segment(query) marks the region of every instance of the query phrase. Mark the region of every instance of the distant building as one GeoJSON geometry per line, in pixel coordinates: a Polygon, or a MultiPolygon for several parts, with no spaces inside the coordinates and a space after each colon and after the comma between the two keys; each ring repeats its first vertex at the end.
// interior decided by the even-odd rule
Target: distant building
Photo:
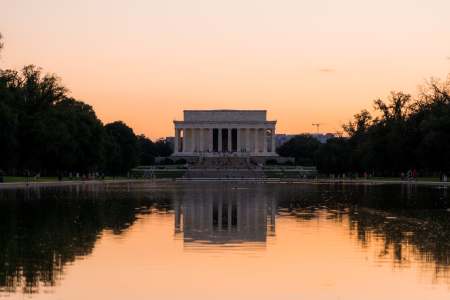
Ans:
{"type": "Polygon", "coordinates": [[[336,137],[336,135],[332,133],[318,133],[314,134],[310,134],[315,138],[319,141],[319,142],[323,144],[327,142],[329,138],[330,139],[336,137]]]}
{"type": "Polygon", "coordinates": [[[275,136],[275,140],[276,148],[280,147],[282,145],[287,142],[291,139],[297,135],[283,134],[276,134],[275,136]]]}
{"type": "Polygon", "coordinates": [[[302,133],[300,134],[276,134],[275,137],[275,143],[277,148],[284,144],[294,137],[300,135],[309,135],[313,137],[318,140],[322,144],[327,142],[328,139],[333,138],[336,136],[332,133],[302,133]]]}
{"type": "Polygon", "coordinates": [[[174,121],[175,132],[173,157],[221,157],[225,156],[242,157],[268,157],[272,158],[278,156],[275,151],[275,132],[276,120],[267,120],[266,115],[266,110],[184,110],[184,120],[180,121],[174,121]]]}

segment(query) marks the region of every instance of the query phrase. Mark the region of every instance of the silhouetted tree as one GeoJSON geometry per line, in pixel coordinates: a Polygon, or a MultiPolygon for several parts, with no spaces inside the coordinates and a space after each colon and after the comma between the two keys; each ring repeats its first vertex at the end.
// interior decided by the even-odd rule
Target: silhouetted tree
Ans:
{"type": "Polygon", "coordinates": [[[315,165],[315,152],[319,149],[320,143],[319,141],[310,135],[305,134],[303,135],[299,135],[294,137],[282,145],[277,149],[277,153],[281,156],[288,157],[294,157],[297,164],[308,166],[315,165]]]}
{"type": "MultiPolygon", "coordinates": [[[[68,96],[68,91],[61,83],[57,76],[49,74],[43,74],[41,69],[29,64],[19,72],[14,70],[0,70],[0,168],[10,173],[26,173],[58,174],[62,172],[83,173],[105,170],[113,174],[124,174],[137,165],[140,159],[140,151],[137,138],[130,127],[122,122],[115,122],[104,126],[97,117],[91,106],[68,96]]],[[[144,149],[146,156],[141,158],[147,162],[152,162],[158,150],[164,152],[164,147],[155,148],[151,141],[147,139],[146,143],[151,145],[144,149]]]]}
{"type": "Polygon", "coordinates": [[[107,157],[107,170],[115,175],[120,174],[124,174],[139,163],[139,148],[138,139],[131,128],[121,121],[117,121],[105,125],[106,132],[109,137],[109,146],[110,148],[109,157],[107,157]]]}
{"type": "Polygon", "coordinates": [[[328,140],[325,144],[321,145],[315,153],[315,159],[317,167],[322,173],[336,174],[344,172],[347,172],[351,170],[350,163],[350,157],[351,151],[348,140],[344,138],[333,138],[328,140]]]}
{"type": "Polygon", "coordinates": [[[173,151],[171,145],[164,139],[160,139],[154,143],[155,149],[155,156],[167,157],[171,155],[173,151]]]}
{"type": "Polygon", "coordinates": [[[437,175],[450,172],[450,107],[450,77],[445,81],[433,80],[423,87],[423,91],[416,100],[411,95],[400,92],[392,92],[386,102],[380,99],[374,100],[375,112],[379,116],[373,117],[366,109],[355,115],[353,120],[342,126],[348,137],[337,139],[330,139],[324,144],[319,144],[304,136],[294,138],[280,147],[277,152],[283,156],[295,157],[297,163],[304,164],[314,163],[322,173],[367,172],[382,176],[398,176],[402,172],[413,169],[418,169],[423,174],[437,175]]]}
{"type": "Polygon", "coordinates": [[[154,162],[155,155],[155,151],[156,151],[154,143],[144,135],[140,135],[136,138],[138,139],[139,147],[139,161],[141,165],[152,165],[154,162]]]}

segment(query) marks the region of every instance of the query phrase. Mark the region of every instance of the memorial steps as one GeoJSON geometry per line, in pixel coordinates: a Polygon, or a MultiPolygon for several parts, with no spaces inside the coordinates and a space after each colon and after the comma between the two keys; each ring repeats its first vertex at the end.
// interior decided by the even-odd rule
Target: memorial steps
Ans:
{"type": "Polygon", "coordinates": [[[250,162],[248,158],[236,157],[206,157],[199,162],[190,166],[182,178],[190,179],[195,178],[210,178],[233,179],[264,178],[265,176],[263,168],[254,163],[250,162]]]}

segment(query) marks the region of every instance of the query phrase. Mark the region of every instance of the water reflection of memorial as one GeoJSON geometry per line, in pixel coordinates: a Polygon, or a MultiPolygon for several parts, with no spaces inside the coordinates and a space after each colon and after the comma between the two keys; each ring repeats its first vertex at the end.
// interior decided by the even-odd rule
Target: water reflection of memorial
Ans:
{"type": "MultiPolygon", "coordinates": [[[[138,219],[152,218],[152,214],[174,212],[176,235],[183,239],[185,247],[206,246],[208,250],[226,247],[252,249],[265,246],[270,236],[275,234],[275,217],[276,209],[279,218],[294,218],[299,222],[315,222],[319,220],[347,224],[350,235],[355,236],[361,248],[379,247],[379,259],[385,262],[392,260],[395,267],[404,267],[414,260],[423,268],[432,268],[436,279],[450,280],[450,198],[446,189],[406,186],[339,186],[313,185],[251,186],[247,189],[236,189],[230,186],[171,186],[162,188],[148,183],[129,185],[79,185],[62,188],[36,188],[0,191],[0,296],[21,291],[27,293],[46,292],[61,281],[64,276],[66,265],[91,254],[98,240],[105,232],[119,236],[135,224],[138,219]]],[[[287,228],[277,227],[281,232],[287,228]]]]}
{"type": "Polygon", "coordinates": [[[225,189],[213,191],[195,191],[185,194],[180,201],[176,200],[174,203],[175,217],[175,232],[182,237],[186,246],[203,245],[257,245],[264,246],[268,236],[274,235],[275,231],[275,225],[276,203],[275,198],[262,191],[255,190],[235,189],[225,189]]]}

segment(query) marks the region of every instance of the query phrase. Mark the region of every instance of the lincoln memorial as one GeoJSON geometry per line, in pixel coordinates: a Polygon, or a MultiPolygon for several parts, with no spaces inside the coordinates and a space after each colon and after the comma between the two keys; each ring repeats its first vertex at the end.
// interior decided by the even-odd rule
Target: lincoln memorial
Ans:
{"type": "Polygon", "coordinates": [[[267,110],[184,110],[184,121],[174,120],[175,129],[174,152],[173,156],[183,157],[202,156],[207,157],[222,156],[251,157],[266,157],[277,156],[275,149],[275,129],[276,121],[267,121],[267,110]]]}

